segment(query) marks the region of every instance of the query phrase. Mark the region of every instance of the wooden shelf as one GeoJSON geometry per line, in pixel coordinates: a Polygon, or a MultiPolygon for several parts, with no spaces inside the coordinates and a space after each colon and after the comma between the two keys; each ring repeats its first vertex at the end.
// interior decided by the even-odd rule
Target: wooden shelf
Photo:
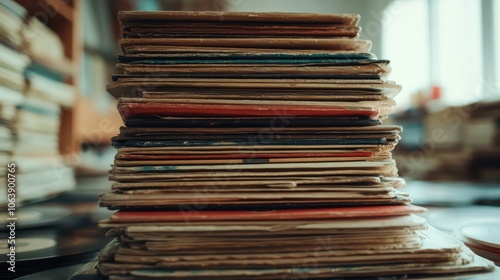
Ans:
{"type": "Polygon", "coordinates": [[[61,18],[71,23],[75,20],[74,15],[76,5],[73,0],[68,3],[58,0],[39,0],[35,1],[31,0],[16,0],[19,4],[26,8],[29,14],[38,17],[42,21],[47,21],[47,23],[55,19],[61,18]]]}
{"type": "Polygon", "coordinates": [[[91,100],[80,97],[77,101],[75,108],[75,116],[74,123],[78,130],[76,131],[75,140],[78,144],[87,143],[98,145],[111,145],[111,138],[117,135],[122,122],[121,118],[117,110],[111,110],[107,112],[101,112],[95,109],[93,102],[91,100]]]}

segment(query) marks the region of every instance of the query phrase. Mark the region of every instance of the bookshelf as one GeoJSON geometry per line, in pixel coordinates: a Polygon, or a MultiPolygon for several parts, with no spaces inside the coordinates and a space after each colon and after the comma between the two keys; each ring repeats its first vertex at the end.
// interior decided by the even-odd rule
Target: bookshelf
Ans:
{"type": "Polygon", "coordinates": [[[116,135],[116,131],[120,125],[120,120],[117,113],[109,112],[104,113],[97,110],[91,100],[79,93],[80,89],[80,75],[83,49],[82,22],[82,0],[41,0],[37,1],[25,0],[14,0],[27,10],[29,15],[37,17],[50,28],[58,34],[62,41],[65,49],[65,55],[68,60],[68,65],[51,65],[50,63],[38,61],[43,65],[59,71],[68,73],[68,82],[75,86],[77,94],[75,103],[72,108],[63,108],[61,123],[60,134],[59,149],[62,155],[66,156],[68,164],[78,165],[78,155],[80,151],[82,143],[88,143],[109,145],[112,136],[116,135]],[[115,129],[109,129],[110,126],[115,129]]]}
{"type": "MultiPolygon", "coordinates": [[[[44,23],[58,34],[62,41],[65,49],[65,54],[69,62],[69,82],[78,89],[78,67],[81,50],[81,37],[79,34],[79,0],[73,0],[66,1],[48,0],[32,1],[28,0],[16,0],[20,5],[24,6],[30,16],[36,16],[44,23]]],[[[75,112],[78,108],[77,104],[72,108],[64,108],[62,112],[61,121],[59,148],[60,152],[65,156],[78,153],[79,149],[79,144],[77,140],[75,112]]],[[[48,65],[42,62],[43,65],[53,69],[59,67],[56,65],[48,65]]]]}

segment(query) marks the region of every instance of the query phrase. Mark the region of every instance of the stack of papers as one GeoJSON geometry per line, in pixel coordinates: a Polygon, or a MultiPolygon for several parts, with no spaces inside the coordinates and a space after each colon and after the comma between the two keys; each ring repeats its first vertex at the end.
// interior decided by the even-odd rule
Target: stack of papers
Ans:
{"type": "Polygon", "coordinates": [[[411,198],[400,189],[406,184],[399,176],[391,152],[400,138],[401,127],[381,124],[395,104],[393,98],[402,87],[386,78],[390,72],[389,61],[379,59],[369,52],[371,42],[359,39],[358,15],[321,14],[200,12],[123,12],[119,14],[123,34],[118,70],[107,90],[119,100],[118,108],[125,125],[112,141],[118,152],[109,176],[114,182],[111,191],[101,196],[100,205],[119,211],[100,225],[112,228],[108,235],[119,237],[102,250],[98,265],[99,272],[113,279],[280,279],[297,278],[331,279],[337,277],[400,276],[412,274],[439,274],[493,270],[493,264],[473,254],[459,241],[429,227],[425,219],[414,214],[426,210],[410,204],[411,198]]]}

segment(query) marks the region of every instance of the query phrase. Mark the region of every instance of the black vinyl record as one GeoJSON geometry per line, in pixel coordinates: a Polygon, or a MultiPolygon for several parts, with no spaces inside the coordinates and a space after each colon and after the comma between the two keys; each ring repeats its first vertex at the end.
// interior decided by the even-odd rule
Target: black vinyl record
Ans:
{"type": "Polygon", "coordinates": [[[43,270],[75,263],[89,261],[95,257],[100,249],[110,241],[104,237],[104,230],[98,229],[94,227],[88,228],[77,228],[43,229],[15,232],[15,243],[9,244],[6,239],[2,239],[0,245],[0,279],[12,279],[43,270]],[[7,270],[11,267],[12,253],[14,251],[15,268],[15,272],[7,270]],[[14,250],[9,246],[15,246],[14,250]]]}
{"type": "Polygon", "coordinates": [[[25,276],[15,279],[17,280],[55,280],[59,279],[84,280],[103,280],[108,279],[103,276],[99,274],[95,268],[96,262],[92,261],[87,263],[81,263],[81,262],[70,265],[43,270],[35,273],[29,274],[25,276]]]}
{"type": "Polygon", "coordinates": [[[67,279],[71,276],[82,267],[85,263],[78,263],[76,264],[70,265],[54,268],[41,271],[24,276],[17,279],[18,280],[48,280],[63,279],[67,279]]]}
{"type": "MultiPolygon", "coordinates": [[[[23,207],[16,211],[16,230],[23,229],[21,230],[43,227],[53,226],[57,224],[63,223],[72,217],[72,213],[67,207],[56,205],[37,205],[33,206],[29,206],[23,207]]],[[[0,214],[0,219],[7,220],[7,212],[3,214],[0,214]]],[[[1,231],[6,231],[9,229],[2,226],[1,231]]]]}
{"type": "Polygon", "coordinates": [[[175,127],[192,128],[199,127],[203,128],[208,127],[267,127],[271,126],[276,127],[327,127],[331,126],[336,127],[370,126],[382,124],[380,120],[376,120],[360,117],[315,117],[317,118],[305,117],[282,118],[276,117],[272,118],[266,117],[243,117],[235,118],[213,117],[208,118],[184,117],[166,117],[151,116],[147,117],[141,117],[125,120],[126,127],[175,127]]]}

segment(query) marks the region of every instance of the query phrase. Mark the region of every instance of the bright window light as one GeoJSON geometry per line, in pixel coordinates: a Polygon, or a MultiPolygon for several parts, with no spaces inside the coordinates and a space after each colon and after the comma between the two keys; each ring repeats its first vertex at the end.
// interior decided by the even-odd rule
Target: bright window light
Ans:
{"type": "Polygon", "coordinates": [[[437,2],[437,17],[435,29],[438,34],[439,42],[433,45],[433,51],[437,52],[436,59],[438,60],[431,63],[438,66],[437,76],[435,80],[438,86],[442,86],[442,100],[444,104],[451,105],[462,105],[470,103],[479,99],[483,99],[480,94],[483,81],[482,48],[482,35],[481,0],[441,0],[437,2]]]}
{"type": "Polygon", "coordinates": [[[429,70],[430,66],[429,51],[429,26],[427,1],[423,0],[399,0],[394,2],[386,9],[385,16],[387,21],[382,34],[382,58],[390,58],[393,71],[390,76],[390,80],[394,80],[403,85],[403,92],[395,98],[399,108],[405,108],[410,105],[411,95],[419,91],[428,89],[430,85],[430,79],[429,70]]]}
{"type": "MultiPolygon", "coordinates": [[[[494,1],[494,17],[493,15],[494,21],[494,37],[495,35],[494,42],[494,49],[496,50],[495,57],[495,63],[496,77],[495,77],[493,82],[496,89],[497,96],[500,95],[500,40],[500,1],[494,1]]],[[[495,99],[499,99],[500,97],[498,98],[495,99]]]]}

